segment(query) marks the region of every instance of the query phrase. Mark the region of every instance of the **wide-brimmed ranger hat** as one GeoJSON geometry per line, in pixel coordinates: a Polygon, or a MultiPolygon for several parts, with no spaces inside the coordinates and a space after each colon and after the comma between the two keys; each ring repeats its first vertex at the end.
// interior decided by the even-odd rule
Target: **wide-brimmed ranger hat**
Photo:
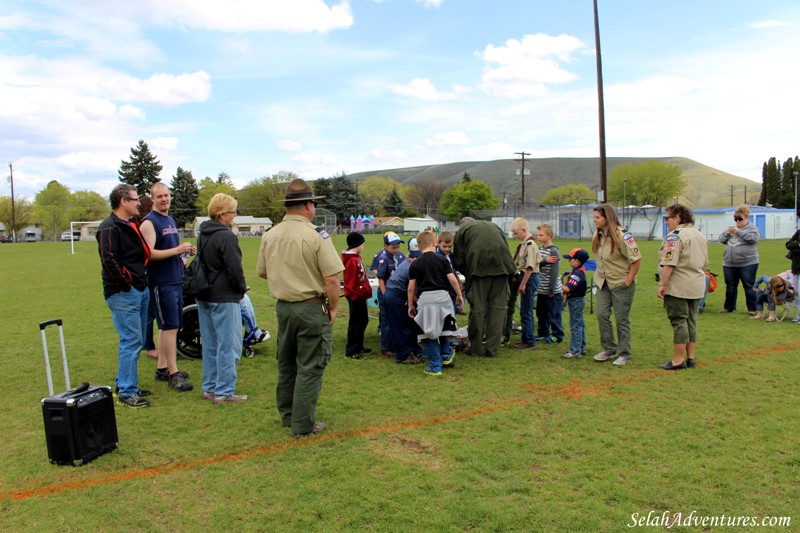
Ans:
{"type": "Polygon", "coordinates": [[[316,196],[310,186],[304,179],[296,178],[291,181],[286,187],[284,199],[279,201],[286,202],[294,202],[313,201],[324,198],[326,196],[316,196]]]}

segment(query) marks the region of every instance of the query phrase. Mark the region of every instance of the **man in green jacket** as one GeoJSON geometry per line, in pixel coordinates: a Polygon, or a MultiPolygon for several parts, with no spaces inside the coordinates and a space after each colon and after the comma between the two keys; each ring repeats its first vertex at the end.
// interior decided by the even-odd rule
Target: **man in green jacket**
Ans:
{"type": "Polygon", "coordinates": [[[504,232],[496,224],[486,221],[477,221],[470,217],[464,217],[460,222],[454,241],[453,259],[456,270],[462,273],[466,278],[465,289],[470,308],[468,325],[471,354],[492,357],[497,355],[504,326],[509,295],[509,278],[516,270],[504,232]],[[482,354],[482,343],[486,339],[485,350],[482,354]]]}

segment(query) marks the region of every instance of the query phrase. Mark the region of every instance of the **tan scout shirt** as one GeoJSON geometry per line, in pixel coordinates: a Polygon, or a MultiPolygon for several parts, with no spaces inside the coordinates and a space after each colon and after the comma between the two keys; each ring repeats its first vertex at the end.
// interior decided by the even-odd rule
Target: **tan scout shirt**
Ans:
{"type": "Polygon", "coordinates": [[[342,272],[344,267],[340,257],[332,244],[330,236],[324,230],[318,231],[310,221],[301,215],[291,215],[287,214],[281,222],[263,235],[258,257],[257,274],[268,279],[271,295],[280,300],[291,302],[298,302],[325,295],[324,278],[342,272]]]}
{"type": "Polygon", "coordinates": [[[675,297],[687,299],[701,299],[705,293],[705,275],[703,269],[708,263],[707,238],[691,224],[681,224],[665,237],[659,250],[659,268],[670,265],[674,267],[665,287],[665,294],[675,297]]]}
{"type": "Polygon", "coordinates": [[[630,270],[630,265],[635,262],[641,260],[641,255],[632,233],[624,232],[622,228],[617,228],[620,234],[620,248],[611,253],[612,241],[603,232],[599,233],[599,246],[596,256],[596,271],[592,281],[601,289],[606,282],[612,289],[624,284],[630,270]]]}
{"type": "Polygon", "coordinates": [[[532,268],[532,273],[539,273],[539,264],[541,261],[541,255],[538,246],[530,233],[528,233],[523,241],[518,246],[515,252],[514,259],[517,270],[524,272],[528,267],[532,268]]]}

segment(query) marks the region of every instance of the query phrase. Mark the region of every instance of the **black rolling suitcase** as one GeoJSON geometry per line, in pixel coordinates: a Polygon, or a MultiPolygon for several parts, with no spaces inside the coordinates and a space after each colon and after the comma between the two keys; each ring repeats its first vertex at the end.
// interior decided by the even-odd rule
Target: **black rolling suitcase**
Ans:
{"type": "Polygon", "coordinates": [[[81,465],[105,453],[117,449],[118,441],[113,395],[109,386],[91,386],[86,382],[71,390],[61,318],[40,323],[40,329],[44,351],[48,388],[50,396],[41,400],[48,454],[51,463],[62,464],[81,465]],[[51,325],[58,325],[65,384],[68,391],[54,395],[49,357],[45,333],[45,329],[51,325]]]}

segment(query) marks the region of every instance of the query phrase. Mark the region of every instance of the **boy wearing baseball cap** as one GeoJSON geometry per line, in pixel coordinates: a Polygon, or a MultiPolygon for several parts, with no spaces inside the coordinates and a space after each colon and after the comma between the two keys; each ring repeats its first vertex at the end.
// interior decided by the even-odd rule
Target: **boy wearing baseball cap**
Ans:
{"type": "Polygon", "coordinates": [[[562,287],[568,305],[570,320],[570,350],[561,356],[566,359],[578,358],[586,354],[585,324],[583,314],[587,285],[584,264],[589,258],[588,252],[582,248],[577,248],[562,256],[569,261],[572,269],[569,273],[565,282],[562,287]]]}
{"type": "Polygon", "coordinates": [[[379,284],[378,298],[379,308],[379,331],[381,338],[381,354],[385,356],[394,356],[389,346],[390,340],[390,336],[389,332],[390,326],[386,318],[386,312],[383,300],[386,289],[386,283],[399,265],[404,261],[405,257],[400,250],[400,244],[405,242],[395,233],[390,231],[384,234],[384,249],[375,256],[370,269],[374,271],[379,284]]]}

